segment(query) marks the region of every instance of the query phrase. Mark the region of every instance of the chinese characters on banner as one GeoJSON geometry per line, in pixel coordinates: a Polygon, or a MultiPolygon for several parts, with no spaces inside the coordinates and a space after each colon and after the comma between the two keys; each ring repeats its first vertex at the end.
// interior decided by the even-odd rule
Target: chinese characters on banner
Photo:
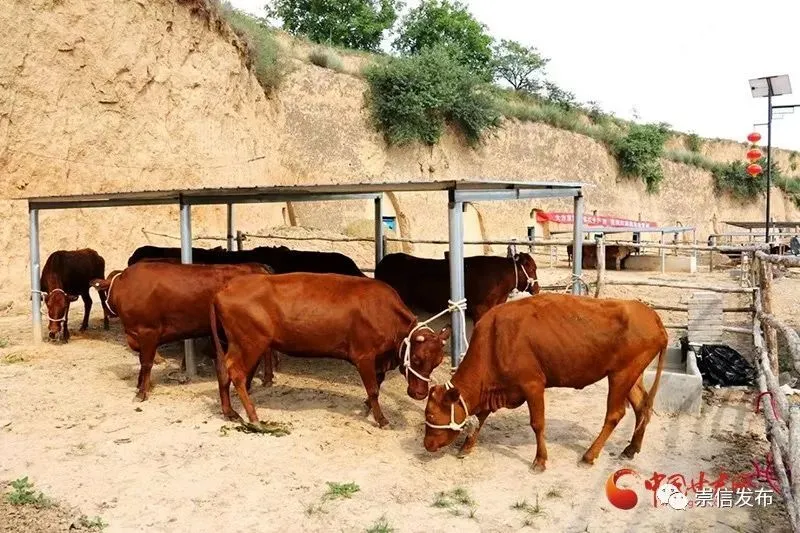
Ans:
{"type": "MultiPolygon", "coordinates": [[[[616,217],[587,215],[584,215],[583,220],[584,225],[588,226],[641,229],[644,228],[654,228],[658,226],[655,222],[624,219],[616,217]]],[[[536,221],[540,223],[547,222],[552,222],[562,224],[572,224],[574,221],[574,214],[566,212],[546,212],[536,211],[536,221]]]]}

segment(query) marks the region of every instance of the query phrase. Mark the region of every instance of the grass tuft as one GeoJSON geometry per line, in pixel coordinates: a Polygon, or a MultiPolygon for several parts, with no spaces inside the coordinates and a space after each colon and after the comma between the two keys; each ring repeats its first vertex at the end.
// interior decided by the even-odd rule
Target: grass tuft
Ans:
{"type": "Polygon", "coordinates": [[[395,531],[395,530],[388,522],[384,515],[379,520],[374,523],[370,528],[366,530],[366,533],[391,533],[395,531]]]}
{"type": "Polygon", "coordinates": [[[339,72],[344,72],[344,66],[340,57],[330,50],[322,48],[317,48],[310,53],[309,58],[310,62],[315,65],[324,68],[330,69],[339,72]]]}
{"type": "Polygon", "coordinates": [[[89,530],[98,531],[103,531],[108,525],[100,516],[96,516],[91,519],[85,515],[81,515],[78,521],[78,525],[82,528],[89,530]]]}
{"type": "Polygon", "coordinates": [[[55,504],[41,492],[36,493],[33,485],[27,477],[17,479],[9,484],[13,490],[6,495],[6,501],[15,506],[31,505],[37,508],[45,508],[53,506],[55,504]]]}
{"type": "Polygon", "coordinates": [[[346,483],[327,482],[328,487],[328,492],[323,497],[323,499],[338,499],[336,498],[348,499],[352,497],[356,492],[360,491],[360,487],[356,484],[352,482],[346,483]]]}

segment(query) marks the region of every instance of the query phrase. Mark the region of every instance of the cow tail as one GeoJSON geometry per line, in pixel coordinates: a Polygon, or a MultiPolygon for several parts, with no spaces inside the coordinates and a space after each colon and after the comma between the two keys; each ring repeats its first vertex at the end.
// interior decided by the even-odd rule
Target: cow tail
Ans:
{"type": "Polygon", "coordinates": [[[217,315],[215,307],[215,303],[213,300],[210,306],[210,327],[215,348],[217,360],[217,365],[223,362],[223,352],[221,344],[219,337],[217,315]]]}
{"type": "Polygon", "coordinates": [[[640,425],[648,423],[652,413],[655,396],[658,390],[661,375],[663,371],[665,355],[667,348],[666,342],[661,348],[659,352],[656,373],[652,384],[649,391],[646,394],[642,418],[635,430],[638,430],[640,425]]]}
{"type": "Polygon", "coordinates": [[[110,286],[110,281],[102,278],[98,278],[90,281],[90,285],[95,288],[98,292],[103,291],[107,292],[110,286]]]}

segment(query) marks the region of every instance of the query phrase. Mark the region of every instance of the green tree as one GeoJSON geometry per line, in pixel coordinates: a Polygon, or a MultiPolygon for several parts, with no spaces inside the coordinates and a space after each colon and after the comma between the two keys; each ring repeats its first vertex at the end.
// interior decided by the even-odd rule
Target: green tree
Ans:
{"type": "Polygon", "coordinates": [[[439,141],[447,123],[457,127],[471,145],[477,144],[485,131],[498,125],[500,116],[490,92],[484,82],[466,66],[455,60],[445,47],[426,48],[418,55],[394,58],[385,64],[374,64],[364,71],[370,86],[367,96],[375,125],[382,132],[389,143],[399,145],[417,141],[432,145],[439,141]]]}
{"type": "Polygon", "coordinates": [[[542,57],[534,47],[527,47],[516,41],[503,40],[494,47],[494,57],[493,64],[494,76],[496,80],[504,80],[510,84],[515,91],[537,93],[543,86],[540,78],[543,74],[543,70],[549,59],[542,57]]]}
{"type": "Polygon", "coordinates": [[[545,81],[544,86],[547,92],[546,99],[557,106],[560,107],[566,111],[570,111],[577,107],[577,102],[573,93],[560,88],[554,83],[549,81],[545,81]]]}
{"type": "Polygon", "coordinates": [[[419,54],[422,50],[439,45],[447,47],[456,59],[486,80],[491,79],[492,39],[488,34],[485,26],[476,20],[463,4],[456,0],[423,0],[417,8],[411,10],[403,19],[399,31],[399,36],[392,45],[399,52],[409,55],[419,54]]]}
{"type": "Polygon", "coordinates": [[[369,51],[377,51],[385,31],[393,25],[397,18],[397,12],[403,5],[401,0],[270,0],[265,7],[268,17],[281,20],[283,29],[294,35],[301,34],[316,42],[369,51]]]}

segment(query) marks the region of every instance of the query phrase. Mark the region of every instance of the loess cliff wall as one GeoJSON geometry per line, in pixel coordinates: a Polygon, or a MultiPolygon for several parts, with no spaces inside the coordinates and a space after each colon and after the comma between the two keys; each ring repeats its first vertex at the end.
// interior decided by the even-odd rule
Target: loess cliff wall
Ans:
{"type": "MultiPolygon", "coordinates": [[[[0,309],[27,309],[29,283],[28,256],[26,196],[205,187],[473,178],[581,181],[592,185],[586,192],[587,212],[698,226],[700,239],[712,231],[714,219],[761,220],[764,201],[745,204],[715,194],[711,174],[696,168],[664,161],[666,177],[659,195],[648,195],[640,181],[620,177],[616,162],[604,146],[584,136],[539,124],[508,121],[477,149],[470,149],[452,132],[437,146],[388,147],[371,125],[363,97],[365,82],[356,76],[316,67],[300,59],[308,46],[286,44],[293,68],[278,91],[268,97],[246,67],[241,42],[199,3],[162,0],[9,0],[0,11],[0,205],[0,244],[5,252],[0,267],[0,309]]],[[[107,270],[123,267],[132,250],[143,244],[175,245],[178,232],[177,207],[164,206],[44,212],[41,216],[42,263],[53,250],[93,247],[106,258],[107,270]]],[[[237,206],[237,228],[247,232],[303,237],[340,234],[369,235],[371,207],[359,202],[237,206]]],[[[444,194],[406,194],[390,195],[403,237],[442,238],[448,233],[444,194]]],[[[477,237],[524,237],[531,208],[568,209],[564,201],[474,204],[480,224],[477,237]]],[[[225,210],[210,206],[193,208],[193,228],[196,235],[225,235],[225,210]]],[[[340,250],[354,257],[362,267],[373,266],[369,245],[267,240],[301,248],[340,250]]],[[[721,162],[744,157],[744,144],[716,141],[704,143],[703,153],[721,162]]],[[[776,220],[798,219],[797,208],[777,190],[772,191],[772,208],[776,220]]],[[[440,255],[441,246],[407,246],[404,250],[421,255],[440,255]]],[[[780,152],[778,161],[788,167],[789,152],[780,152]]],[[[222,244],[200,240],[200,246],[222,244]]]]}

